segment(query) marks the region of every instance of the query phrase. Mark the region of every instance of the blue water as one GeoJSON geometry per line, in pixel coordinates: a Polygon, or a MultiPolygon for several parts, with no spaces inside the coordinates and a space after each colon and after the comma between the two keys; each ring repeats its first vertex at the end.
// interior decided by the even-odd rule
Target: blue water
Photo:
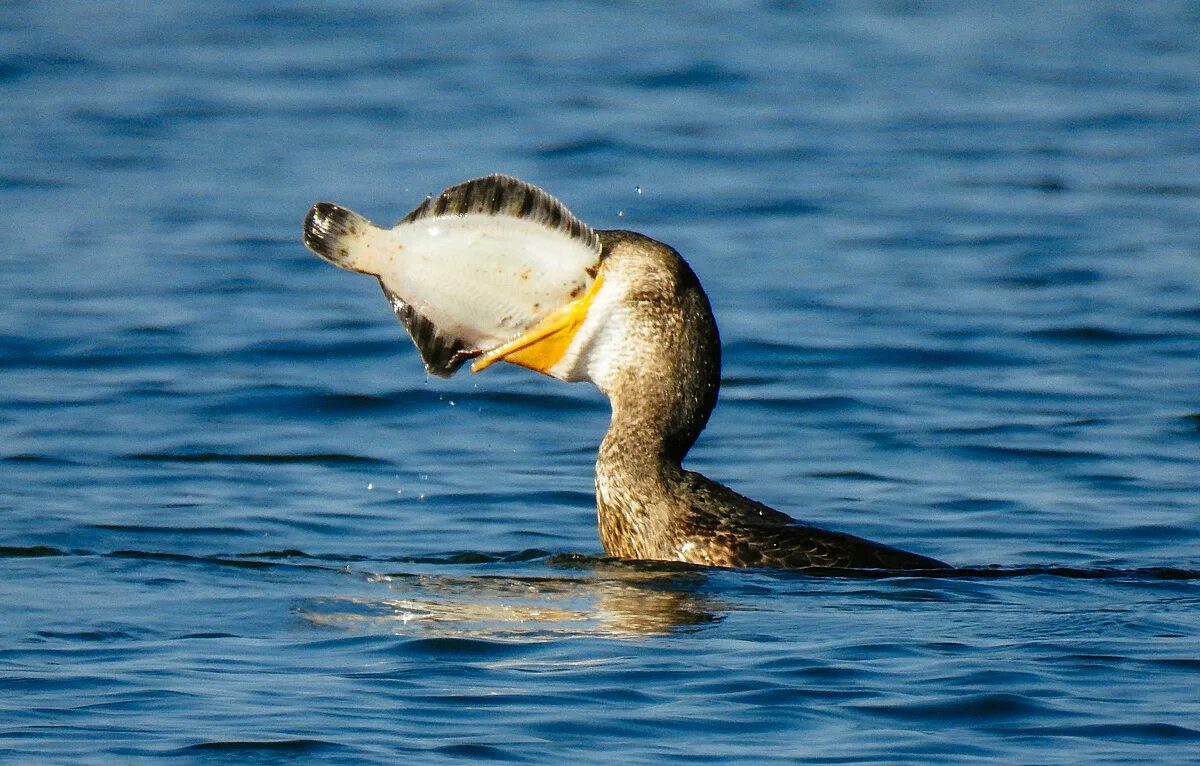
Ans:
{"type": "Polygon", "coordinates": [[[0,303],[0,761],[26,763],[444,763],[478,761],[634,763],[1200,763],[1200,17],[1194,3],[710,2],[681,7],[644,3],[323,3],[62,1],[0,3],[0,202],[5,216],[0,303]],[[591,467],[608,411],[599,394],[511,368],[430,380],[373,282],[324,265],[298,242],[309,204],[329,198],[387,222],[450,183],[502,171],[544,186],[595,227],[631,227],[677,246],[705,283],[724,334],[723,400],[688,465],[798,517],[938,557],[968,569],[948,578],[815,577],[799,573],[709,571],[603,560],[595,528],[591,467]]]}

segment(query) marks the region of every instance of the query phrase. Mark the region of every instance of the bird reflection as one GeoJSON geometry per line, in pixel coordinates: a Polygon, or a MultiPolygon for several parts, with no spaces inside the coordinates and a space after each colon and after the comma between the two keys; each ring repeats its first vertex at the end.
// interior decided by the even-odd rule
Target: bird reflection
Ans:
{"type": "Polygon", "coordinates": [[[368,580],[386,587],[389,594],[380,598],[358,595],[311,600],[296,611],[312,624],[348,630],[440,637],[515,638],[545,638],[586,635],[620,637],[695,631],[721,620],[729,607],[700,590],[706,575],[697,571],[642,571],[616,562],[592,567],[586,577],[546,577],[495,575],[454,576],[404,573],[371,575],[368,580]]]}

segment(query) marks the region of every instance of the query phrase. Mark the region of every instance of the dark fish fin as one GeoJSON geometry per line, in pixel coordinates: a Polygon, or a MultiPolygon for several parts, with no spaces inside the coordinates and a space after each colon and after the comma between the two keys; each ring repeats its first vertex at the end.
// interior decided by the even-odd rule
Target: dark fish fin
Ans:
{"type": "Polygon", "coordinates": [[[402,224],[425,218],[435,218],[476,214],[511,217],[529,220],[578,240],[600,253],[600,240],[591,228],[576,217],[558,200],[537,187],[510,176],[495,174],[470,180],[446,189],[436,197],[430,197],[401,220],[402,224]]]}
{"type": "Polygon", "coordinates": [[[348,247],[347,239],[361,235],[367,228],[373,226],[367,219],[349,210],[328,202],[318,202],[309,210],[304,223],[303,242],[309,249],[323,259],[339,267],[361,273],[367,273],[355,266],[348,247]]]}
{"type": "Polygon", "coordinates": [[[449,378],[468,360],[478,355],[480,351],[467,349],[462,340],[453,336],[443,333],[428,319],[390,290],[380,281],[381,287],[397,316],[409,334],[428,372],[438,377],[449,378]]]}

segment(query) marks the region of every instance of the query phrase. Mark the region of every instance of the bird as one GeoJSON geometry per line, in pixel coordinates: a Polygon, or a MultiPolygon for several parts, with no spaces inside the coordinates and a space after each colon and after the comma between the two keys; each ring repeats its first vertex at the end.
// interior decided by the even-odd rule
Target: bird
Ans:
{"type": "Polygon", "coordinates": [[[303,243],[318,256],[342,268],[375,276],[431,374],[448,378],[469,360],[475,373],[503,360],[566,382],[590,381],[609,399],[612,419],[599,447],[594,471],[598,534],[607,556],[725,568],[936,570],[950,566],[937,559],[799,521],[681,465],[716,407],[720,385],[721,347],[714,311],[696,274],[674,247],[629,230],[593,230],[544,190],[508,175],[490,175],[466,181],[428,198],[392,228],[379,227],[350,210],[326,201],[313,205],[305,218],[303,243]]]}

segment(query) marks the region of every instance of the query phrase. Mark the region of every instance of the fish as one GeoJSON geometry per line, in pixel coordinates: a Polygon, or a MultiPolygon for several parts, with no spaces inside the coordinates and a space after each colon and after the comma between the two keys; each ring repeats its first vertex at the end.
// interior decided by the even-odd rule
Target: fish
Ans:
{"type": "Polygon", "coordinates": [[[331,202],[318,202],[311,207],[304,220],[303,244],[315,254],[340,268],[376,277],[395,314],[409,334],[429,374],[450,378],[465,362],[502,347],[546,322],[560,326],[564,309],[597,289],[602,247],[598,234],[546,191],[510,176],[494,174],[459,183],[424,201],[391,228],[380,227],[359,214],[331,202]]]}

